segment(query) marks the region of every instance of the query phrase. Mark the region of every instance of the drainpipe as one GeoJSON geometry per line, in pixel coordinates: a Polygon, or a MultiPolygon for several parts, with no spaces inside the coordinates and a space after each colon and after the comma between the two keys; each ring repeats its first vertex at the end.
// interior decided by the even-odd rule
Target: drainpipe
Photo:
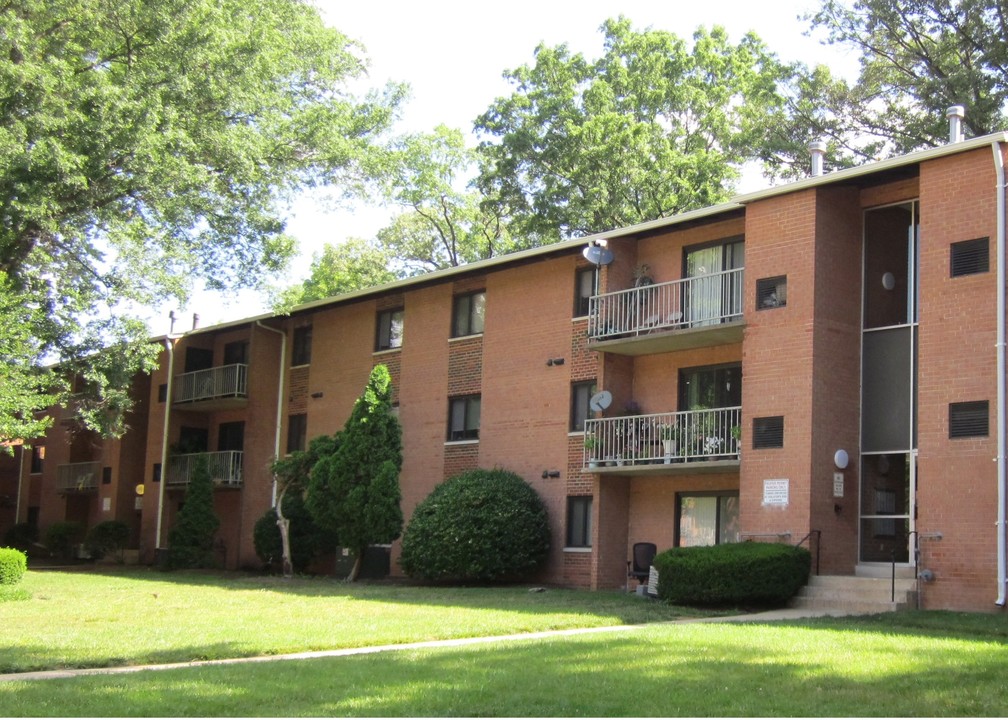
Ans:
{"type": "Polygon", "coordinates": [[[162,436],[161,461],[161,475],[159,484],[155,547],[156,551],[162,549],[162,530],[164,502],[168,471],[167,463],[168,443],[170,420],[170,411],[173,399],[172,391],[174,371],[174,345],[179,336],[169,336],[164,339],[164,344],[169,356],[164,418],[164,424],[162,436]]]}
{"type": "Polygon", "coordinates": [[[25,448],[25,444],[23,439],[20,448],[19,473],[17,495],[16,500],[15,523],[20,522],[20,511],[23,488],[23,472],[25,448]]]}
{"type": "Polygon", "coordinates": [[[1005,339],[1006,300],[1005,296],[1006,226],[1005,170],[1000,141],[994,141],[992,147],[997,178],[996,193],[997,221],[997,335],[996,351],[997,359],[997,471],[998,493],[997,522],[997,572],[998,594],[996,604],[1003,607],[1006,603],[1006,431],[1006,348],[1005,339]]]}
{"type": "MultiPolygon", "coordinates": [[[[287,336],[286,332],[268,326],[257,320],[256,325],[263,329],[279,334],[281,339],[280,375],[276,410],[274,460],[279,459],[280,442],[283,402],[285,383],[286,343],[287,336]]],[[[276,507],[277,499],[277,481],[274,473],[272,487],[272,507],[276,507]]]]}

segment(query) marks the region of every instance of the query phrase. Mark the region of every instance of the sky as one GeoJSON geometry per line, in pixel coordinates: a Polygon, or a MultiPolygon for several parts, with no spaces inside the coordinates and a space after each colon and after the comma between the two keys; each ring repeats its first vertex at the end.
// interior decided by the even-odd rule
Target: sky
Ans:
{"type": "MultiPolygon", "coordinates": [[[[710,0],[701,3],[672,0],[514,0],[504,3],[402,0],[315,0],[326,22],[362,44],[370,61],[368,87],[379,87],[389,80],[409,83],[412,95],[404,110],[397,132],[427,132],[442,123],[471,133],[473,121],[498,97],[511,94],[511,85],[501,77],[504,71],[534,62],[534,50],[541,42],[551,47],[563,43],[593,59],[602,53],[601,24],[608,18],[625,15],[636,29],[661,29],[688,39],[699,26],[723,25],[735,43],[748,31],[754,31],[782,60],[829,64],[833,71],[852,77],[856,73],[857,57],[805,35],[808,25],[799,18],[819,7],[815,0],[775,0],[767,3],[750,0],[710,0]]],[[[288,214],[288,231],[299,241],[300,253],[281,282],[288,285],[306,278],[312,256],[325,242],[337,243],[349,237],[371,237],[390,220],[391,209],[363,204],[338,210],[324,197],[305,195],[296,201],[288,214]]],[[[182,317],[198,311],[203,326],[269,312],[264,299],[251,292],[224,295],[198,292],[188,308],[176,309],[182,317]]],[[[746,192],[765,186],[759,177],[746,179],[746,192]]],[[[153,319],[152,331],[161,332],[168,319],[153,319]]]]}

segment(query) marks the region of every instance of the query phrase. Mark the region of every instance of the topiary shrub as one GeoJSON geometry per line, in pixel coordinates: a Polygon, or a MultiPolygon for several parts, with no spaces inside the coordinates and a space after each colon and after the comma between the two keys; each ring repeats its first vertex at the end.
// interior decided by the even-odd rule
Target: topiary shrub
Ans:
{"type": "MultiPolygon", "coordinates": [[[[284,495],[283,504],[283,512],[289,523],[289,536],[292,567],[295,572],[303,572],[325,545],[322,531],[318,527],[306,507],[302,496],[296,492],[284,495]]],[[[277,524],[277,516],[275,508],[271,508],[255,523],[253,537],[255,550],[259,558],[268,565],[280,566],[283,551],[280,530],[277,524]]]]}
{"type": "Polygon", "coordinates": [[[658,554],[653,563],[659,572],[658,597],[672,604],[683,605],[728,605],[779,606],[784,604],[807,582],[811,564],[811,556],[807,549],[784,544],[745,542],[702,547],[673,548],[658,554]]]}
{"type": "Polygon", "coordinates": [[[415,509],[403,538],[400,564],[408,575],[438,582],[493,581],[516,581],[532,577],[546,556],[550,545],[547,511],[538,494],[518,475],[502,469],[486,470],[478,469],[462,473],[441,483],[415,509]]]}
{"type": "Polygon", "coordinates": [[[84,543],[86,549],[91,557],[97,560],[109,554],[120,552],[124,549],[129,540],[129,527],[123,522],[115,520],[108,520],[95,525],[88,533],[84,543]]]}
{"type": "Polygon", "coordinates": [[[213,552],[213,539],[220,522],[213,509],[213,482],[206,458],[200,457],[195,461],[186,491],[185,502],[179,514],[175,525],[169,533],[167,554],[163,564],[169,569],[213,567],[214,563],[213,552]]]}
{"type": "Polygon", "coordinates": [[[38,526],[32,523],[23,522],[16,524],[7,530],[4,536],[4,542],[7,546],[27,552],[39,539],[39,531],[38,526]]]}
{"type": "Polygon", "coordinates": [[[26,572],[27,566],[26,554],[16,548],[0,548],[0,585],[13,585],[18,583],[26,572]]]}
{"type": "Polygon", "coordinates": [[[74,559],[74,547],[83,540],[85,533],[84,526],[80,523],[72,521],[65,521],[52,524],[46,530],[44,543],[52,555],[68,560],[74,559]]]}

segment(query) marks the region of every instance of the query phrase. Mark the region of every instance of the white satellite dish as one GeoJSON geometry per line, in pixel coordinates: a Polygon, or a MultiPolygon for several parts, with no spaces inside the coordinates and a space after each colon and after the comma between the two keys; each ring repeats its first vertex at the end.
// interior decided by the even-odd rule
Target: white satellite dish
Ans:
{"type": "Polygon", "coordinates": [[[589,403],[591,410],[598,412],[603,411],[609,407],[612,401],[612,396],[610,392],[604,390],[597,393],[591,397],[589,403]]]}
{"type": "Polygon", "coordinates": [[[596,244],[591,244],[583,249],[583,256],[590,262],[596,265],[607,265],[613,261],[614,257],[613,253],[608,248],[600,246],[596,244]]]}

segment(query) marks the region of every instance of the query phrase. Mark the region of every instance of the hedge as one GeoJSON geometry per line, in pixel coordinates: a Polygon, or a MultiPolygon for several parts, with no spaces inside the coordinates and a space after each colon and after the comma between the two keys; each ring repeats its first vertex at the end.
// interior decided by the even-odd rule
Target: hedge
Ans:
{"type": "Polygon", "coordinates": [[[90,556],[95,559],[100,559],[109,554],[120,552],[125,548],[129,540],[130,529],[123,521],[109,520],[98,523],[88,532],[84,544],[90,556]]]}
{"type": "Polygon", "coordinates": [[[18,583],[26,572],[27,566],[26,554],[21,551],[13,548],[0,548],[0,585],[13,585],[18,583]]]}
{"type": "Polygon", "coordinates": [[[51,554],[66,560],[75,559],[74,554],[75,546],[83,540],[85,535],[85,528],[81,523],[73,521],[55,522],[46,529],[44,543],[51,554]]]}
{"type": "Polygon", "coordinates": [[[673,548],[658,554],[653,563],[659,574],[657,597],[672,604],[683,605],[729,605],[782,606],[807,582],[811,564],[811,556],[807,549],[774,543],[743,542],[702,547],[673,548]]]}

